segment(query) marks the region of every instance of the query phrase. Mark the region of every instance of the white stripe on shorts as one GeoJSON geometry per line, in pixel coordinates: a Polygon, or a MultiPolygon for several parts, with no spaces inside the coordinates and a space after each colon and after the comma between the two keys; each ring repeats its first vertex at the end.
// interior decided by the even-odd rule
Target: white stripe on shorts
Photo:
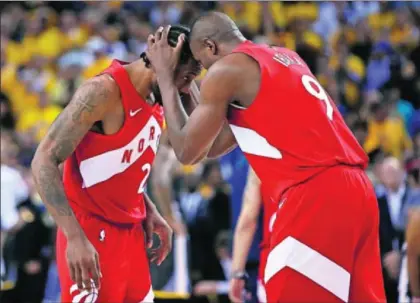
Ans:
{"type": "Polygon", "coordinates": [[[342,267],[305,244],[290,236],[271,250],[266,264],[264,276],[265,283],[267,283],[273,276],[284,268],[289,267],[310,279],[332,293],[345,302],[348,302],[351,274],[342,267]]]}

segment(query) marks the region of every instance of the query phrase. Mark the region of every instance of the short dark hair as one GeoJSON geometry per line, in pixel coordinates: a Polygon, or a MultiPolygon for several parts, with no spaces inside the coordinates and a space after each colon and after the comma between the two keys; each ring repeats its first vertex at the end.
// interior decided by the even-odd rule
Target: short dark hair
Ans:
{"type": "MultiPolygon", "coordinates": [[[[173,25],[170,29],[168,35],[168,44],[173,47],[177,46],[179,35],[184,34],[186,40],[185,41],[182,47],[179,63],[183,65],[183,64],[187,64],[189,60],[193,57],[189,44],[190,28],[182,25],[173,25]]],[[[149,61],[145,52],[143,52],[140,56],[144,61],[147,67],[151,66],[150,65],[150,61],[149,61]]]]}

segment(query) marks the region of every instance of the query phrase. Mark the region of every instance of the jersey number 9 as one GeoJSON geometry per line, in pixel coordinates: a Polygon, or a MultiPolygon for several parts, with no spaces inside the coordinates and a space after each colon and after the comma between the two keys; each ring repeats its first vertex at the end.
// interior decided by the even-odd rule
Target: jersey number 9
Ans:
{"type": "Polygon", "coordinates": [[[303,75],[301,79],[303,85],[308,93],[320,100],[325,102],[326,108],[326,112],[327,116],[331,121],[333,118],[333,107],[330,102],[330,100],[326,92],[325,91],[318,82],[312,77],[308,75],[303,75]]]}

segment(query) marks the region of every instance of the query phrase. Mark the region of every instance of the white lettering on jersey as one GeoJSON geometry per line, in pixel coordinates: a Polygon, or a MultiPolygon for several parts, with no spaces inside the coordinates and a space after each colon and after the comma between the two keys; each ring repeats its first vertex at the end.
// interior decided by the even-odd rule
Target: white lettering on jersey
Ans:
{"type": "Polygon", "coordinates": [[[134,139],[125,146],[115,150],[112,150],[85,160],[81,161],[80,166],[80,172],[84,182],[84,186],[87,188],[109,179],[114,176],[123,172],[139,159],[149,147],[156,154],[158,147],[159,138],[162,132],[159,124],[153,115],[134,139]]]}
{"type": "Polygon", "coordinates": [[[274,60],[286,66],[287,67],[293,64],[302,65],[303,67],[303,63],[297,58],[293,57],[293,58],[286,54],[280,53],[276,53],[273,57],[274,60]]]}
{"type": "MultiPolygon", "coordinates": [[[[318,82],[318,81],[311,76],[307,75],[303,75],[301,79],[303,85],[306,91],[316,98],[325,102],[326,108],[327,116],[331,121],[333,118],[333,109],[328,95],[322,87],[318,82]]],[[[273,60],[287,67],[293,64],[304,65],[298,57],[292,57],[287,54],[277,53],[273,56],[273,60]]]]}
{"type": "Polygon", "coordinates": [[[145,188],[146,182],[150,174],[151,170],[151,164],[149,163],[147,163],[142,166],[142,171],[145,172],[145,175],[140,183],[139,190],[138,188],[138,193],[143,193],[145,188]]]}
{"type": "MultiPolygon", "coordinates": [[[[280,151],[269,143],[266,138],[263,137],[255,131],[251,129],[236,126],[231,124],[230,126],[238,144],[243,152],[259,156],[267,157],[268,158],[281,159],[282,155],[280,151]]],[[[303,86],[308,93],[314,97],[324,102],[326,106],[326,114],[329,120],[333,120],[333,106],[332,106],[328,95],[316,79],[308,75],[303,75],[301,79],[303,86]]],[[[273,58],[275,61],[287,66],[291,64],[303,64],[296,58],[292,58],[284,54],[277,53],[273,58]]]]}
{"type": "Polygon", "coordinates": [[[259,156],[276,159],[281,159],[282,155],[280,151],[269,143],[265,138],[260,135],[255,131],[251,129],[246,128],[237,126],[231,124],[230,127],[235,137],[238,144],[243,152],[259,156]]]}
{"type": "Polygon", "coordinates": [[[326,106],[326,112],[327,116],[331,121],[333,118],[333,108],[330,102],[329,98],[327,94],[320,84],[312,77],[308,75],[303,75],[301,80],[303,85],[308,93],[322,101],[324,101],[326,106]],[[316,89],[314,87],[315,85],[316,89]]]}

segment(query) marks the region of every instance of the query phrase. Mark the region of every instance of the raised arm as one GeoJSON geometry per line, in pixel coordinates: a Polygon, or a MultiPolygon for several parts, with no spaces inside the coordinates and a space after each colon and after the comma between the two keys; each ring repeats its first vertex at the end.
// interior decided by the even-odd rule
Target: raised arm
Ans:
{"type": "Polygon", "coordinates": [[[177,66],[183,42],[183,36],[181,35],[175,48],[169,46],[167,39],[169,26],[163,32],[161,27],[154,36],[150,35],[148,39],[148,46],[147,55],[156,73],[159,86],[161,91],[168,129],[169,138],[178,160],[185,164],[195,164],[208,154],[212,146],[225,123],[229,103],[234,97],[236,92],[242,83],[243,69],[237,64],[232,64],[227,60],[221,59],[211,67],[201,85],[200,102],[187,120],[180,95],[174,81],[174,72],[177,66]]]}
{"type": "MultiPolygon", "coordinates": [[[[217,158],[226,154],[233,150],[237,145],[237,143],[228,123],[228,122],[225,118],[225,122],[220,132],[216,138],[207,154],[207,158],[217,158]]],[[[200,92],[197,84],[193,81],[192,85],[191,85],[189,94],[182,95],[182,101],[186,112],[189,117],[193,111],[199,103],[200,97],[200,92]]]]}
{"type": "Polygon", "coordinates": [[[165,117],[167,121],[169,138],[179,161],[185,164],[193,164],[198,162],[206,156],[207,156],[216,139],[220,133],[226,122],[227,108],[230,101],[233,98],[240,71],[236,66],[230,66],[223,64],[215,64],[209,71],[202,83],[200,94],[200,101],[190,116],[188,120],[184,117],[182,103],[178,91],[171,78],[159,77],[158,81],[162,94],[165,111],[165,117]]]}
{"type": "Polygon", "coordinates": [[[95,122],[101,120],[107,112],[112,101],[119,98],[119,93],[113,80],[106,74],[88,81],[80,87],[71,101],[52,125],[47,134],[40,144],[32,162],[32,170],[37,189],[48,210],[61,230],[67,238],[67,256],[71,278],[77,283],[80,289],[91,287],[90,276],[94,281],[99,286],[99,263],[96,251],[87,239],[72,210],[67,199],[62,181],[59,165],[71,155],[79,143],[95,122]]]}

